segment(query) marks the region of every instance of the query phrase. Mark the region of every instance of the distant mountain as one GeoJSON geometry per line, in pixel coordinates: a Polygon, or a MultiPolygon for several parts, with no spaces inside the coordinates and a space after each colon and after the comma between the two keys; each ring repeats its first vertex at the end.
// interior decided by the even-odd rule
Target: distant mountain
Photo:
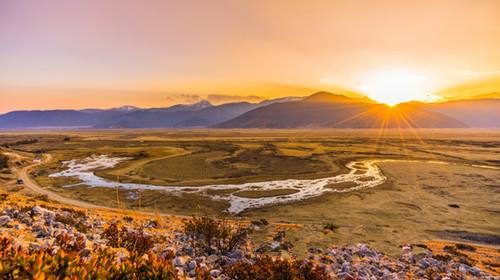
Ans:
{"type": "Polygon", "coordinates": [[[325,92],[319,92],[299,101],[276,103],[255,109],[233,119],[216,125],[221,128],[379,128],[383,127],[392,128],[396,127],[435,128],[456,128],[467,127],[464,123],[444,114],[411,104],[403,104],[393,107],[372,102],[366,99],[352,98],[325,92]]]}
{"type": "Polygon", "coordinates": [[[377,103],[367,98],[356,98],[325,92],[319,92],[305,98],[289,97],[263,101],[257,104],[245,102],[229,103],[215,106],[204,100],[194,104],[182,104],[164,108],[143,109],[131,106],[125,106],[109,109],[26,111],[16,111],[0,115],[0,129],[18,129],[64,127],[114,128],[179,128],[202,127],[239,128],[382,128],[406,127],[425,128],[461,128],[465,127],[484,128],[500,128],[500,99],[485,99],[459,100],[437,103],[409,102],[392,107],[377,103]]]}
{"type": "Polygon", "coordinates": [[[139,110],[113,118],[95,125],[96,128],[171,128],[194,127],[202,127],[211,126],[216,124],[233,118],[257,107],[258,105],[245,102],[231,103],[215,106],[211,105],[204,108],[197,106],[190,107],[185,105],[181,105],[182,107],[159,109],[147,109],[139,110]]]}
{"type": "Polygon", "coordinates": [[[23,128],[50,127],[82,126],[91,126],[95,123],[96,119],[95,115],[74,110],[56,110],[40,111],[18,111],[10,112],[0,116],[0,128],[6,129],[23,128]]]}
{"type": "Polygon", "coordinates": [[[500,128],[500,99],[494,98],[484,98],[486,99],[457,100],[439,103],[433,103],[425,104],[424,107],[428,110],[442,114],[455,119],[463,123],[469,127],[480,128],[500,128]]]}
{"type": "Polygon", "coordinates": [[[109,109],[91,109],[93,108],[79,110],[80,112],[89,113],[98,113],[106,111],[125,112],[130,112],[138,110],[140,110],[140,108],[134,106],[128,105],[123,106],[109,109]]]}
{"type": "Polygon", "coordinates": [[[215,106],[207,101],[202,101],[192,104],[180,104],[165,108],[157,108],[143,109],[132,106],[125,106],[109,109],[60,110],[34,111],[15,111],[0,116],[0,129],[14,129],[61,127],[117,128],[171,128],[194,127],[209,127],[221,122],[227,121],[253,109],[270,104],[274,102],[282,102],[289,99],[276,99],[256,104],[245,102],[229,103],[215,106]]]}
{"type": "Polygon", "coordinates": [[[274,99],[266,100],[261,101],[259,104],[260,108],[262,106],[266,106],[275,103],[280,103],[287,102],[298,101],[303,99],[303,97],[298,97],[293,96],[289,97],[283,97],[274,99]]]}
{"type": "Polygon", "coordinates": [[[213,107],[213,106],[210,102],[206,100],[202,100],[202,101],[192,104],[182,104],[174,105],[165,109],[165,111],[173,112],[180,111],[197,111],[208,108],[213,107]]]}

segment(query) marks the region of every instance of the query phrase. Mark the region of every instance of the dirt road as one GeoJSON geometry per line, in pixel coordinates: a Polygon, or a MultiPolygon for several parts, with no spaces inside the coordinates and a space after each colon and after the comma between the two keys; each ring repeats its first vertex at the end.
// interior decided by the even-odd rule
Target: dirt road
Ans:
{"type": "Polygon", "coordinates": [[[25,167],[18,171],[18,178],[22,179],[25,187],[36,193],[48,196],[48,199],[56,201],[63,203],[85,208],[97,208],[112,209],[114,208],[105,207],[73,199],[62,196],[47,189],[43,188],[37,184],[34,180],[30,178],[29,174],[32,169],[40,165],[50,162],[52,158],[50,154],[45,154],[42,161],[33,164],[25,167]]]}
{"type": "Polygon", "coordinates": [[[143,214],[150,215],[159,215],[165,217],[170,217],[189,218],[188,216],[167,214],[147,211],[140,211],[136,210],[122,209],[111,207],[102,206],[78,200],[65,197],[58,194],[54,192],[44,188],[37,184],[29,175],[31,170],[36,167],[49,162],[52,160],[52,156],[46,153],[41,161],[25,167],[19,170],[17,174],[19,179],[22,179],[25,187],[38,194],[47,195],[48,199],[61,203],[83,208],[94,209],[99,209],[115,211],[130,211],[143,214]]]}

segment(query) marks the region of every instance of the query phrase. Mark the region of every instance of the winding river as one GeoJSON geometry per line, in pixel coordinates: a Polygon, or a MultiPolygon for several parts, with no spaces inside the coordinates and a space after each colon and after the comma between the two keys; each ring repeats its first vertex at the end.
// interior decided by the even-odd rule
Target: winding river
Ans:
{"type": "MultiPolygon", "coordinates": [[[[79,179],[80,183],[66,186],[86,185],[90,187],[96,187],[119,188],[127,190],[156,190],[174,194],[182,194],[195,193],[216,200],[229,202],[230,207],[226,210],[230,213],[236,214],[248,209],[298,201],[322,195],[328,193],[335,193],[348,192],[375,187],[385,182],[386,178],[382,172],[376,164],[377,162],[402,161],[390,159],[356,161],[350,162],[345,166],[351,171],[347,173],[325,178],[306,180],[294,179],[269,181],[253,183],[231,184],[220,184],[189,187],[183,186],[162,186],[143,184],[114,182],[100,177],[94,174],[94,170],[111,168],[128,159],[103,155],[96,155],[80,160],[73,160],[62,162],[65,170],[48,176],[53,177],[73,177],[79,179]],[[294,193],[258,198],[242,197],[234,194],[241,191],[271,191],[280,189],[292,190],[294,193]],[[232,193],[222,195],[218,194],[209,194],[208,190],[231,190],[232,193]]],[[[451,164],[446,162],[435,161],[432,163],[445,164],[451,164]]],[[[491,168],[490,166],[474,166],[476,167],[491,168]]],[[[413,160],[402,160],[410,163],[413,160]]],[[[131,197],[135,197],[133,192],[131,197]]]]}

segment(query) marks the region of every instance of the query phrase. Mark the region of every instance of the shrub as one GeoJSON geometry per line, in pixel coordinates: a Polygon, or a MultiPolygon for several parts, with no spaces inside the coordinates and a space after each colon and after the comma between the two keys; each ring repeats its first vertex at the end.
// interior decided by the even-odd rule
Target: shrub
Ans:
{"type": "Polygon", "coordinates": [[[327,223],[324,227],[325,230],[328,230],[333,231],[339,228],[338,226],[332,223],[327,223]]]}
{"type": "Polygon", "coordinates": [[[476,248],[470,245],[465,244],[461,243],[457,243],[456,245],[455,243],[455,247],[460,250],[475,251],[476,251],[476,248]]]}
{"type": "Polygon", "coordinates": [[[117,223],[112,223],[104,230],[103,235],[108,241],[108,245],[112,247],[119,248],[126,248],[129,252],[137,254],[141,256],[148,252],[154,245],[154,241],[152,237],[146,234],[143,230],[135,231],[129,231],[126,227],[122,227],[119,229],[117,223]]]}
{"type": "MultiPolygon", "coordinates": [[[[172,257],[164,258],[148,253],[147,258],[145,258],[136,254],[121,260],[119,262],[114,252],[103,250],[96,251],[87,258],[83,258],[73,252],[68,252],[62,249],[53,254],[47,250],[40,250],[30,251],[14,246],[11,238],[3,236],[0,240],[0,279],[168,279],[176,279],[176,273],[172,263],[172,257]]],[[[67,240],[65,237],[60,240],[67,240]]]]}
{"type": "Polygon", "coordinates": [[[9,195],[10,194],[5,193],[1,193],[0,196],[0,201],[6,201],[8,199],[9,195]]]}
{"type": "Polygon", "coordinates": [[[145,151],[140,151],[136,153],[133,156],[134,159],[141,159],[149,157],[149,154],[145,151]]]}
{"type": "Polygon", "coordinates": [[[61,249],[62,250],[66,252],[74,252],[78,253],[86,247],[85,244],[85,240],[83,236],[72,237],[66,233],[62,233],[62,234],[57,235],[55,239],[55,242],[61,249]]]}
{"type": "Polygon", "coordinates": [[[255,220],[251,221],[252,224],[258,226],[266,226],[270,223],[267,220],[262,218],[263,219],[255,220]]]}
{"type": "Polygon", "coordinates": [[[274,259],[268,256],[264,256],[260,258],[253,264],[243,261],[238,262],[233,265],[225,267],[225,273],[230,279],[245,280],[256,279],[254,280],[283,279],[308,280],[331,279],[324,270],[314,266],[311,262],[294,260],[291,261],[279,259],[274,259]]]}
{"type": "Polygon", "coordinates": [[[123,219],[125,222],[130,223],[133,221],[133,218],[129,216],[124,216],[123,219]]]}
{"type": "Polygon", "coordinates": [[[227,222],[213,219],[206,217],[198,218],[194,216],[191,220],[187,220],[184,224],[184,228],[185,234],[193,240],[194,247],[208,254],[212,254],[215,253],[214,248],[221,253],[231,252],[239,246],[245,243],[248,235],[248,228],[238,227],[234,228],[227,224],[227,222]]]}
{"type": "Polygon", "coordinates": [[[49,198],[47,194],[39,194],[35,196],[34,199],[35,200],[47,202],[49,201],[49,198]]]}
{"type": "Polygon", "coordinates": [[[9,158],[5,155],[0,153],[0,169],[7,168],[8,166],[8,160],[9,158]]]}
{"type": "Polygon", "coordinates": [[[73,226],[74,228],[83,233],[87,232],[89,228],[82,220],[82,219],[86,218],[86,216],[83,211],[74,211],[72,210],[74,212],[67,212],[63,214],[57,213],[55,217],[55,221],[65,224],[73,226]],[[83,212],[83,216],[79,213],[83,212]]]}

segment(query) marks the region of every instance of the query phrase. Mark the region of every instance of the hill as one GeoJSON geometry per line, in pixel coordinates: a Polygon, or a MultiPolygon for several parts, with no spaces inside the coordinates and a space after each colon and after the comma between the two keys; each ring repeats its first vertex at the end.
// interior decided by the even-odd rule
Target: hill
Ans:
{"type": "Polygon", "coordinates": [[[500,99],[492,98],[481,98],[483,99],[457,100],[440,103],[433,103],[422,105],[428,110],[446,115],[447,116],[455,119],[463,123],[469,127],[480,128],[500,128],[500,99]]]}
{"type": "Polygon", "coordinates": [[[355,98],[327,92],[319,92],[305,98],[288,97],[263,101],[259,103],[235,102],[215,106],[206,101],[190,104],[180,104],[165,108],[156,108],[142,109],[131,106],[126,106],[105,110],[101,109],[29,111],[16,111],[0,115],[0,129],[18,129],[76,127],[99,128],[181,128],[204,127],[231,128],[396,128],[500,128],[500,99],[490,98],[459,100],[437,103],[410,102],[391,107],[373,101],[367,98],[355,98]]]}
{"type": "Polygon", "coordinates": [[[233,119],[215,126],[222,128],[380,128],[384,127],[389,128],[399,127],[404,128],[412,127],[419,128],[461,128],[466,127],[465,123],[436,111],[429,110],[423,106],[417,106],[412,103],[402,104],[392,107],[383,104],[375,103],[370,100],[347,97],[326,92],[319,92],[299,101],[278,103],[255,109],[233,119]]]}
{"type": "Polygon", "coordinates": [[[104,110],[100,109],[68,110],[53,110],[15,111],[0,115],[0,129],[21,129],[67,127],[110,128],[172,128],[195,127],[208,127],[229,120],[253,109],[275,103],[293,100],[290,98],[279,98],[256,103],[240,102],[230,103],[214,106],[207,101],[203,101],[192,104],[180,104],[165,108],[156,108],[142,109],[131,106],[126,106],[104,110]]]}

